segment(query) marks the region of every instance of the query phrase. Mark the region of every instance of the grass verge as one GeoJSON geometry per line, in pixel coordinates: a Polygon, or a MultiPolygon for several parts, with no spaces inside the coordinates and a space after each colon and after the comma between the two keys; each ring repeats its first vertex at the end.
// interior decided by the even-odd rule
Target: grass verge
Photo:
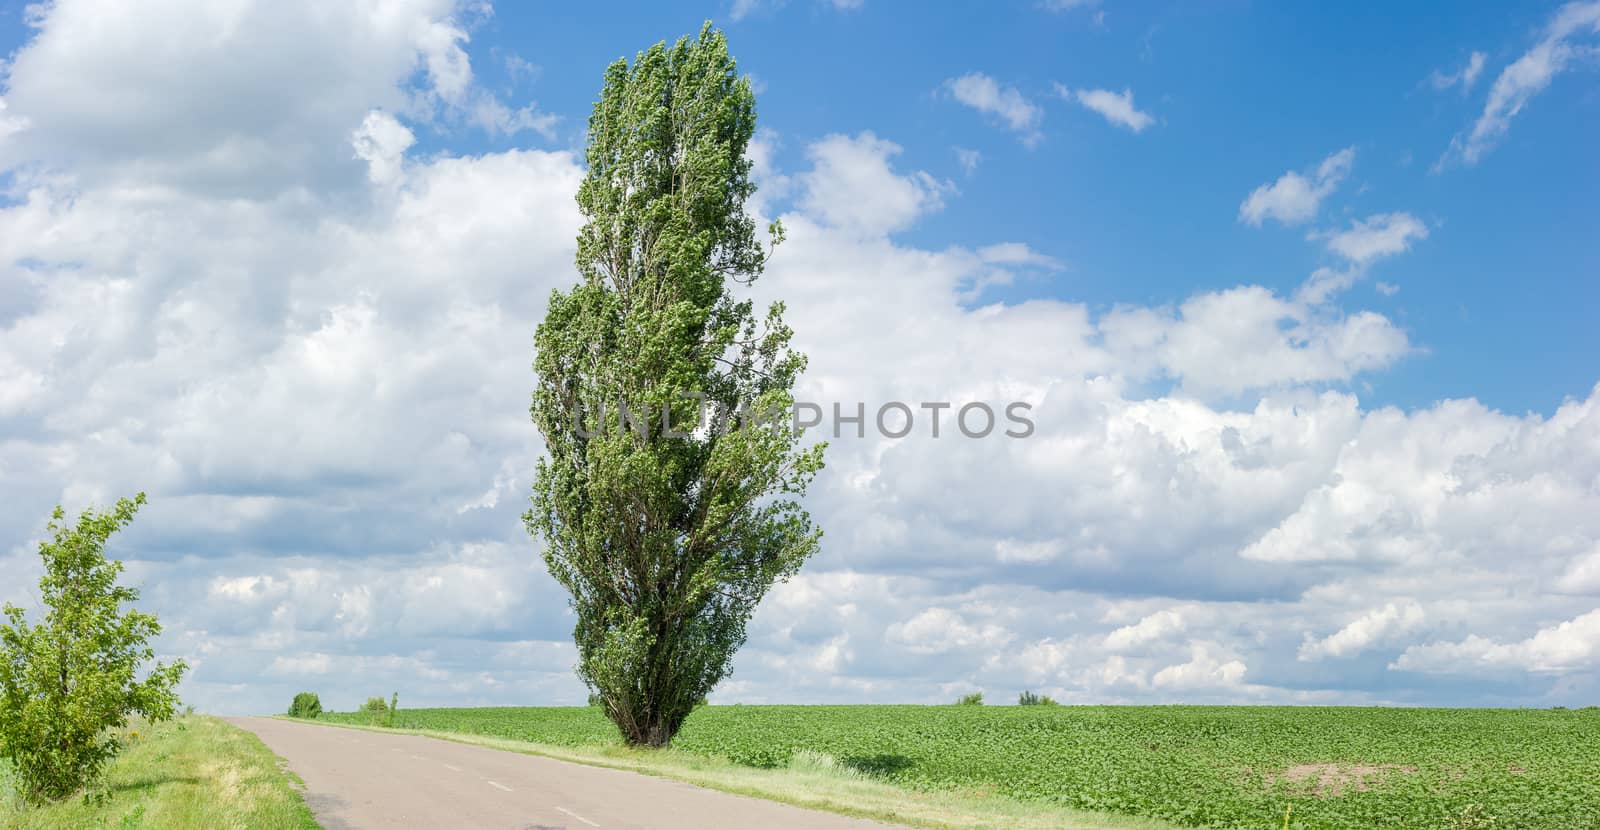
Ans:
{"type": "Polygon", "coordinates": [[[571,747],[441,731],[313,721],[299,721],[342,728],[423,736],[594,766],[630,771],[679,781],[734,794],[756,797],[818,810],[938,830],[1170,830],[1178,826],[1158,820],[1121,816],[1023,801],[977,791],[957,790],[925,792],[888,784],[835,761],[829,755],[799,752],[787,768],[773,769],[754,768],[711,757],[673,750],[636,750],[621,746],[571,747]]]}
{"type": "Polygon", "coordinates": [[[10,770],[0,768],[0,826],[12,830],[48,830],[52,828],[144,828],[173,830],[319,830],[298,789],[298,781],[280,766],[280,760],[254,736],[210,716],[192,715],[148,727],[140,725],[121,755],[108,768],[98,796],[90,798],[77,796],[55,804],[30,808],[21,805],[13,790],[10,770]]]}

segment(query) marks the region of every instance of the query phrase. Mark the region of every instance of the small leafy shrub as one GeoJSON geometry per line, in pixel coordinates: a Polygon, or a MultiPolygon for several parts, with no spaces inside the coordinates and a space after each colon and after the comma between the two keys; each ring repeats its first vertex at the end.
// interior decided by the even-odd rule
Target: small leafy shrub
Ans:
{"type": "Polygon", "coordinates": [[[1023,691],[1019,697],[1018,704],[1023,706],[1038,705],[1043,705],[1050,706],[1059,705],[1058,702],[1046,695],[1039,695],[1029,691],[1023,691]]]}
{"type": "Polygon", "coordinates": [[[288,711],[289,716],[299,718],[314,719],[320,716],[322,712],[322,706],[318,695],[311,692],[302,692],[296,695],[288,711]]]}
{"type": "Polygon", "coordinates": [[[47,527],[51,538],[38,546],[45,572],[39,583],[44,615],[31,624],[20,607],[4,605],[5,624],[0,624],[0,755],[12,763],[18,792],[28,802],[58,801],[96,782],[104,766],[117,756],[128,737],[121,732],[135,713],[152,723],[170,719],[179,702],[174,689],[187,667],[183,661],[151,664],[155,654],[150,642],[162,632],[156,617],[130,608],[139,598],[138,590],[117,584],[124,564],[104,556],[108,537],[129,524],[146,499],[142,492],[133,499],[120,499],[110,512],[84,511],[74,524],[65,521],[65,512],[57,506],[47,527]]]}
{"type": "Polygon", "coordinates": [[[374,726],[393,727],[398,700],[398,692],[391,694],[391,699],[387,702],[381,697],[369,697],[357,710],[358,716],[368,724],[374,726]]]}
{"type": "Polygon", "coordinates": [[[983,705],[983,695],[980,691],[965,695],[958,699],[957,705],[965,705],[978,706],[983,705]]]}

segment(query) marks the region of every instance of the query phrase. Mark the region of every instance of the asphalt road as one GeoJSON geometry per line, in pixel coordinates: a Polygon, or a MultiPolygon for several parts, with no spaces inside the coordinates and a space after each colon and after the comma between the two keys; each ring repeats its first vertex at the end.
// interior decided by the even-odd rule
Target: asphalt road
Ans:
{"type": "Polygon", "coordinates": [[[665,779],[424,737],[364,731],[267,718],[242,717],[225,720],[259,736],[306,783],[306,801],[326,830],[363,830],[367,828],[501,828],[512,830],[583,830],[633,828],[680,830],[719,828],[793,830],[887,830],[888,825],[719,792],[665,779]]]}

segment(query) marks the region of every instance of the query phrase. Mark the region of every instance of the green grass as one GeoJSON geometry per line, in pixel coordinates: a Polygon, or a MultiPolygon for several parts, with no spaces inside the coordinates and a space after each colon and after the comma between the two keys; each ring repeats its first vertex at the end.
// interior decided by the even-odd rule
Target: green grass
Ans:
{"type": "MultiPolygon", "coordinates": [[[[1600,710],[1477,710],[1278,707],[1103,707],[713,706],[695,712],[676,741],[673,756],[712,759],[749,769],[784,769],[798,750],[821,753],[877,782],[922,795],[941,793],[1025,804],[1146,816],[1193,827],[1281,828],[1288,805],[1292,828],[1516,828],[1562,830],[1600,826],[1600,710]]],[[[596,708],[401,709],[396,727],[496,737],[593,753],[617,744],[609,724],[596,708]]],[[[329,722],[363,723],[360,713],[326,713],[329,722]]]]}
{"type": "Polygon", "coordinates": [[[33,808],[23,807],[13,792],[11,771],[0,761],[0,827],[21,830],[45,830],[52,828],[147,828],[163,830],[315,830],[319,828],[288,773],[280,769],[279,760],[255,736],[208,716],[187,716],[150,727],[136,727],[139,733],[107,770],[101,794],[93,798],[75,797],[56,804],[33,808]]]}

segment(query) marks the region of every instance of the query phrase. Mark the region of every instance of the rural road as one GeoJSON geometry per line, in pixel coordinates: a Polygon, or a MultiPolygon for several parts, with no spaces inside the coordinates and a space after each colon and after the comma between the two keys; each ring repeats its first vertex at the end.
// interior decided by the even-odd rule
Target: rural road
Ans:
{"type": "Polygon", "coordinates": [[[723,793],[660,778],[418,736],[373,732],[255,717],[224,718],[257,736],[306,783],[306,801],[326,830],[363,830],[369,828],[504,828],[508,830],[582,830],[634,828],[681,830],[712,828],[773,828],[777,830],[888,830],[889,825],[723,793]]]}

